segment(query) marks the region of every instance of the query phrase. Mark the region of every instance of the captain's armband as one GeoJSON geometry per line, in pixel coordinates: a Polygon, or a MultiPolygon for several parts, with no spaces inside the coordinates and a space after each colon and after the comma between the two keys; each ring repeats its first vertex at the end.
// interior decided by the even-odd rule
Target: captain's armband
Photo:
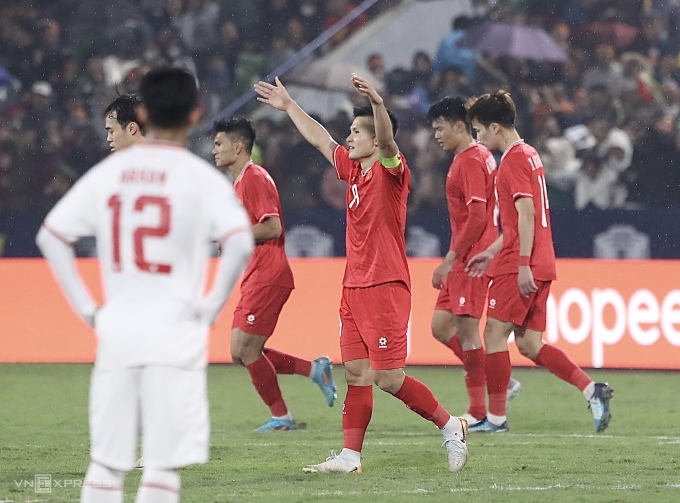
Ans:
{"type": "Polygon", "coordinates": [[[401,159],[398,151],[395,156],[390,158],[386,158],[378,154],[379,160],[382,165],[387,168],[392,169],[397,168],[401,163],[401,159]]]}

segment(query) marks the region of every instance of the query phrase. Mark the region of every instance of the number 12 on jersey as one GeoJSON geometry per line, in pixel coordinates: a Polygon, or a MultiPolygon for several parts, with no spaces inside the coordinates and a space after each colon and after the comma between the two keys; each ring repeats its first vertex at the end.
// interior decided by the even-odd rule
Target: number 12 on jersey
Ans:
{"type": "MultiPolygon", "coordinates": [[[[170,227],[171,206],[167,198],[157,196],[141,195],[134,201],[133,208],[134,213],[142,213],[149,207],[156,207],[160,215],[156,226],[141,226],[134,228],[132,237],[134,256],[134,262],[138,269],[142,271],[152,273],[169,274],[172,270],[172,266],[168,264],[152,263],[146,260],[144,253],[144,241],[148,238],[162,238],[168,235],[170,227]]],[[[116,194],[110,197],[107,204],[112,214],[112,263],[114,271],[118,272],[122,271],[121,250],[121,223],[123,202],[120,195],[116,194]]]]}

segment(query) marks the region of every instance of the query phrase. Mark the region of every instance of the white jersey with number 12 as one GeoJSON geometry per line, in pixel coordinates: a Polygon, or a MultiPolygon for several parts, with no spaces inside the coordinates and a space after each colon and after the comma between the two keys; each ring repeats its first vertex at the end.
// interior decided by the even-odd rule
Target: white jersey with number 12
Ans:
{"type": "Polygon", "coordinates": [[[225,177],[212,166],[183,148],[172,144],[147,142],[112,155],[87,172],[46,217],[45,226],[63,240],[71,242],[82,236],[95,235],[104,282],[104,307],[96,314],[95,327],[99,339],[96,364],[100,368],[116,368],[151,364],[193,368],[204,367],[208,324],[197,316],[197,305],[203,293],[211,242],[226,239],[230,234],[250,228],[248,218],[225,177]]]}

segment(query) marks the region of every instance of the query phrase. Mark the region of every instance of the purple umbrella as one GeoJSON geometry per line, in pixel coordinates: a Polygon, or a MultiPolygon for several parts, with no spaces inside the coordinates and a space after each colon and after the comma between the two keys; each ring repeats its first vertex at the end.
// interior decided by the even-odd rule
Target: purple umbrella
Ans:
{"type": "Polygon", "coordinates": [[[488,23],[468,31],[458,42],[458,46],[474,49],[482,53],[543,61],[563,62],[567,60],[568,56],[553,38],[542,29],[534,26],[500,23],[488,23]]]}

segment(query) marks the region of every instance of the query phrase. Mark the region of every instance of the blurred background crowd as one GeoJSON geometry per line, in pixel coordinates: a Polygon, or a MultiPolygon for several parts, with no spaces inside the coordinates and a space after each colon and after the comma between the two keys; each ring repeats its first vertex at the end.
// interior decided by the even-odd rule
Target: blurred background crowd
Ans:
{"type": "MultiPolygon", "coordinates": [[[[435,143],[426,116],[429,105],[447,95],[471,96],[501,87],[511,92],[518,106],[517,131],[540,151],[546,168],[552,207],[588,208],[680,207],[680,0],[469,0],[470,13],[451,17],[451,32],[442,34],[438,50],[432,55],[418,47],[402,47],[412,55],[411,67],[391,67],[384,54],[373,52],[365,63],[369,78],[380,84],[389,106],[402,122],[396,139],[415,173],[409,211],[445,207],[444,179],[452,157],[435,143]],[[551,35],[565,57],[528,59],[482,51],[459,44],[464,35],[488,22],[536,26],[551,35]]],[[[44,213],[91,166],[108,154],[102,112],[116,94],[133,91],[140,75],[146,68],[166,61],[192,68],[200,79],[207,118],[211,118],[362,2],[355,0],[4,0],[0,6],[0,211],[30,209],[44,213]]],[[[254,117],[258,133],[256,160],[268,168],[279,186],[285,208],[344,208],[344,187],[337,182],[330,167],[282,115],[258,115],[259,105],[254,99],[238,112],[254,117]]],[[[321,59],[383,14],[409,0],[381,0],[320,46],[313,56],[321,59]]],[[[352,110],[342,106],[323,121],[338,142],[347,136],[352,110]]],[[[196,132],[195,148],[209,159],[210,139],[205,130],[196,132]]]]}

